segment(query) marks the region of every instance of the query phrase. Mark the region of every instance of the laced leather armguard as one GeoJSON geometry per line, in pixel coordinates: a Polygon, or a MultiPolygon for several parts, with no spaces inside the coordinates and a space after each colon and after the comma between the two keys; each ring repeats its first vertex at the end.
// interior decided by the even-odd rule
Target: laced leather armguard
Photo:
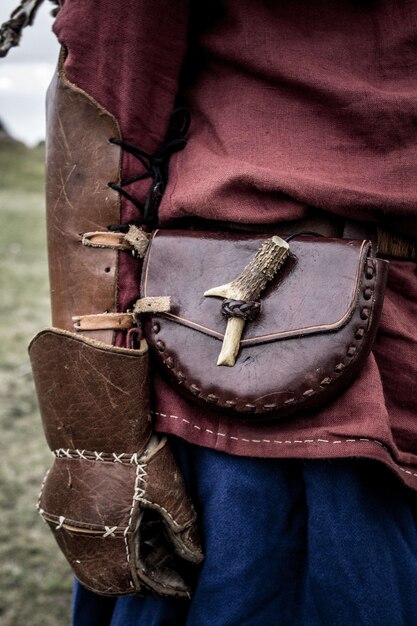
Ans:
{"type": "Polygon", "coordinates": [[[181,474],[166,440],[152,433],[150,410],[149,356],[146,342],[142,341],[138,349],[115,347],[115,326],[75,332],[74,317],[99,315],[117,322],[118,254],[131,254],[130,250],[119,252],[117,248],[83,245],[83,234],[93,232],[104,233],[110,225],[120,223],[120,192],[109,187],[109,182],[120,179],[120,147],[108,141],[121,135],[116,119],[85,92],[68,81],[63,71],[63,58],[61,54],[60,65],[49,89],[47,101],[47,174],[46,181],[48,248],[53,328],[42,331],[33,339],[29,350],[46,439],[55,457],[52,467],[44,478],[38,508],[78,578],[84,586],[98,593],[109,595],[148,593],[170,596],[188,596],[195,576],[194,565],[203,559],[197,535],[194,509],[186,493],[181,474]]]}

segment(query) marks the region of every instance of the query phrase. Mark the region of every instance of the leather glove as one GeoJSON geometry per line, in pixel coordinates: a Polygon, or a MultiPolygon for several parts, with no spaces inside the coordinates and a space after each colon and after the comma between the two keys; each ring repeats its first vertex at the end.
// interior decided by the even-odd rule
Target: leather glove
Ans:
{"type": "Polygon", "coordinates": [[[38,505],[39,512],[50,528],[80,582],[90,590],[107,595],[153,592],[169,596],[188,596],[196,565],[203,559],[195,524],[196,514],[186,494],[181,474],[165,439],[152,434],[149,413],[149,369],[147,345],[143,340],[138,350],[119,348],[63,330],[53,329],[42,330],[32,341],[29,350],[46,438],[55,458],[52,466],[44,479],[38,505]]]}

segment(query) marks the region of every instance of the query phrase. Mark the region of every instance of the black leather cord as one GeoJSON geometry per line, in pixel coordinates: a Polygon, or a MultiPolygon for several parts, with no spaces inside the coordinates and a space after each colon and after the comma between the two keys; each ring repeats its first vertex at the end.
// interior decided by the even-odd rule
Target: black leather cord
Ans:
{"type": "Polygon", "coordinates": [[[153,155],[124,141],[116,138],[109,139],[110,143],[117,145],[137,159],[143,167],[143,172],[122,180],[119,184],[112,182],[108,183],[109,187],[115,190],[131,202],[140,212],[144,223],[151,228],[155,227],[158,221],[158,209],[168,178],[168,166],[171,155],[183,149],[187,142],[186,136],[190,123],[190,114],[188,110],[182,107],[175,110],[172,114],[166,139],[163,145],[153,155]],[[134,183],[148,178],[152,181],[143,203],[124,188],[134,183]]]}

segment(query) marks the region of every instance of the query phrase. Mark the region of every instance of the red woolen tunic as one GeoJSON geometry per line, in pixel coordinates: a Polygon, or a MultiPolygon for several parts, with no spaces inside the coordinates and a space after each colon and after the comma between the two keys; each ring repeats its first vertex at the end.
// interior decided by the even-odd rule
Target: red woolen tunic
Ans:
{"type": "MultiPolygon", "coordinates": [[[[175,218],[190,216],[249,223],[269,224],[308,217],[318,208],[344,217],[376,222],[417,235],[417,6],[414,1],[297,0],[273,2],[253,0],[225,0],[187,3],[156,0],[97,1],[67,0],[56,21],[56,33],[69,52],[64,66],[68,77],[118,118],[124,140],[152,153],[162,142],[175,101],[188,107],[192,116],[188,146],[171,159],[169,182],[159,211],[162,226],[171,224],[175,218]],[[102,11],[100,21],[95,20],[95,12],[102,11]]],[[[411,488],[417,488],[417,274],[415,262],[392,261],[380,330],[374,349],[360,375],[344,394],[318,412],[271,425],[247,425],[188,403],[157,376],[155,380],[155,422],[158,430],[173,433],[195,443],[236,454],[271,457],[332,457],[363,456],[386,462],[411,488]]],[[[133,259],[120,254],[119,310],[125,310],[138,296],[137,268],[133,259]]],[[[125,154],[123,165],[123,178],[136,173],[138,164],[125,154]]],[[[139,218],[135,208],[123,201],[123,223],[139,218]]],[[[143,182],[128,190],[144,195],[143,182]]]]}

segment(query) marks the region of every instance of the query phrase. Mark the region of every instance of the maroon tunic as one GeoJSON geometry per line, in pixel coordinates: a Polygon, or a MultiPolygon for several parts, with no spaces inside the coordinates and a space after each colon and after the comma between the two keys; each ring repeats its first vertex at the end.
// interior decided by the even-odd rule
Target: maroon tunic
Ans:
{"type": "MultiPolygon", "coordinates": [[[[128,0],[123,2],[67,0],[56,21],[56,33],[69,52],[65,65],[67,76],[118,118],[124,140],[152,153],[162,142],[176,100],[190,109],[193,120],[186,149],[171,158],[169,182],[159,211],[162,225],[169,225],[177,217],[191,216],[238,222],[268,224],[310,216],[319,208],[344,217],[376,222],[417,234],[417,6],[414,1],[298,0],[275,2],[252,0],[223,0],[216,2],[183,2],[128,0]]],[[[273,425],[246,425],[188,403],[161,379],[155,378],[155,422],[158,430],[179,435],[192,442],[236,454],[271,457],[331,457],[364,456],[385,462],[410,486],[417,489],[417,328],[417,275],[415,262],[392,261],[381,325],[375,347],[359,377],[348,390],[320,411],[273,425]]],[[[137,266],[128,255],[120,254],[119,308],[124,311],[138,296],[137,266]]],[[[137,218],[136,210],[127,200],[122,202],[123,223],[137,218]]],[[[123,164],[123,178],[136,173],[138,164],[125,154],[123,164]]],[[[139,182],[129,190],[143,196],[145,185],[139,182]]]]}

